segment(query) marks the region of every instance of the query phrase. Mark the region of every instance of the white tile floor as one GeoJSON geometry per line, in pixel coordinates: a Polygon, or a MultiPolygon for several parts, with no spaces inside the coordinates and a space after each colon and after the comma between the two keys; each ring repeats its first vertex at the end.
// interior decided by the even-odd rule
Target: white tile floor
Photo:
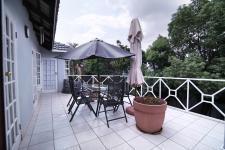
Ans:
{"type": "MultiPolygon", "coordinates": [[[[42,94],[40,101],[39,106],[35,112],[26,133],[23,137],[20,147],[21,150],[65,150],[63,149],[72,150],[101,150],[105,149],[120,150],[131,150],[129,149],[146,150],[150,149],[159,150],[182,150],[186,149],[205,150],[212,150],[219,149],[223,146],[224,132],[224,123],[220,121],[214,121],[204,117],[184,112],[171,107],[168,107],[165,120],[161,134],[155,135],[145,134],[136,129],[134,116],[128,115],[128,123],[123,119],[111,122],[110,123],[110,128],[107,128],[104,113],[101,113],[99,117],[97,118],[92,114],[86,106],[82,106],[77,113],[71,123],[69,123],[70,115],[66,115],[66,105],[70,97],[68,94],[54,93],[50,94],[42,94]]],[[[115,113],[109,113],[110,117],[118,116],[123,113],[119,112],[115,113]]],[[[93,101],[93,107],[96,108],[96,103],[93,101]]]]}

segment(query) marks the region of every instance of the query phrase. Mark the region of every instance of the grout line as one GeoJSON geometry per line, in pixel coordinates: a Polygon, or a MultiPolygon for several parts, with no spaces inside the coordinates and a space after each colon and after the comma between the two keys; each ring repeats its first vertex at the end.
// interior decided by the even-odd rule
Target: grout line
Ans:
{"type": "Polygon", "coordinates": [[[55,140],[54,135],[54,131],[53,128],[54,130],[53,125],[54,121],[53,123],[53,118],[52,105],[53,105],[52,102],[53,104],[52,100],[53,94],[51,94],[51,108],[52,122],[52,126],[53,140],[53,146],[54,150],[56,149],[55,146],[55,140]]]}

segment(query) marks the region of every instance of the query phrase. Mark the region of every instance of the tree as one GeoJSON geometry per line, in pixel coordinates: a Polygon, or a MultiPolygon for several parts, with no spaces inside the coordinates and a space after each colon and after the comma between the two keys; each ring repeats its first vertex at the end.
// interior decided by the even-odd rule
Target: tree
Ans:
{"type": "Polygon", "coordinates": [[[78,45],[79,44],[72,42],[67,43],[70,44],[68,45],[74,48],[76,48],[78,45]]]}
{"type": "Polygon", "coordinates": [[[157,39],[153,42],[152,46],[149,46],[149,47],[146,52],[145,56],[147,61],[151,67],[152,67],[154,71],[161,70],[165,67],[169,66],[171,64],[168,61],[169,56],[173,54],[173,50],[172,52],[169,42],[169,40],[167,38],[160,35],[159,35],[157,39]]]}
{"type": "Polygon", "coordinates": [[[214,58],[224,54],[225,44],[225,28],[225,1],[219,0],[192,0],[191,5],[184,5],[178,8],[177,12],[172,16],[172,20],[170,24],[168,29],[170,41],[174,50],[179,57],[179,58],[184,59],[186,55],[193,52],[197,52],[202,58],[205,63],[205,71],[214,58]]]}

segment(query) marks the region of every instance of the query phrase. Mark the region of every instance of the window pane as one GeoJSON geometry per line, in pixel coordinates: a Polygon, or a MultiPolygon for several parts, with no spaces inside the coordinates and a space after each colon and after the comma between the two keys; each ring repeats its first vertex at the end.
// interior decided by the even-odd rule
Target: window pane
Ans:
{"type": "Polygon", "coordinates": [[[11,43],[11,59],[14,60],[14,45],[15,44],[11,43]]]}
{"type": "Polygon", "coordinates": [[[7,61],[7,68],[8,76],[7,74],[8,80],[9,81],[11,81],[11,73],[10,75],[11,71],[11,66],[9,65],[11,65],[9,61],[7,61]]]}
{"type": "Polygon", "coordinates": [[[8,84],[8,93],[9,105],[12,101],[12,91],[11,84],[8,84]]]}
{"type": "Polygon", "coordinates": [[[13,97],[13,101],[16,97],[16,93],[15,90],[16,86],[15,88],[15,81],[12,85],[12,89],[13,91],[12,93],[13,97]]]}
{"type": "Polygon", "coordinates": [[[16,102],[14,102],[14,117],[16,120],[17,114],[16,102]]]}
{"type": "Polygon", "coordinates": [[[18,130],[18,124],[16,120],[15,125],[15,131],[17,137],[19,133],[18,130]]]}
{"type": "Polygon", "coordinates": [[[8,104],[8,89],[6,84],[4,87],[5,94],[4,92],[5,100],[5,105],[7,108],[8,104]]]}
{"type": "Polygon", "coordinates": [[[10,108],[10,125],[14,124],[13,123],[13,105],[11,105],[10,108]]]}
{"type": "Polygon", "coordinates": [[[6,39],[6,44],[7,54],[7,58],[10,59],[10,47],[9,43],[10,45],[9,39],[6,39]]]}
{"type": "Polygon", "coordinates": [[[15,39],[14,38],[14,33],[13,35],[14,31],[13,29],[13,25],[14,24],[10,23],[10,27],[11,35],[11,40],[15,39]]]}
{"type": "Polygon", "coordinates": [[[9,20],[7,16],[5,17],[6,27],[6,35],[9,35],[9,20]]]}
{"type": "Polygon", "coordinates": [[[14,129],[14,127],[12,127],[11,132],[12,146],[15,142],[14,129]]]}
{"type": "Polygon", "coordinates": [[[11,150],[11,144],[10,135],[8,135],[7,138],[8,139],[7,142],[8,140],[7,145],[8,145],[7,149],[10,150],[11,150]]]}
{"type": "Polygon", "coordinates": [[[12,80],[15,80],[15,66],[13,62],[12,64],[12,75],[11,73],[12,77],[12,80]]]}

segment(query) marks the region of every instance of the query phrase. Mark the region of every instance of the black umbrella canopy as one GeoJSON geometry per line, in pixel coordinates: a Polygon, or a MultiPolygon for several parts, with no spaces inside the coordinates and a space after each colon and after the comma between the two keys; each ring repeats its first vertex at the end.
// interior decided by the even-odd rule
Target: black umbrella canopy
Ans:
{"type": "Polygon", "coordinates": [[[57,58],[67,60],[78,60],[89,59],[98,58],[113,59],[129,57],[134,56],[135,55],[131,53],[118,47],[102,41],[103,40],[96,39],[92,41],[91,41],[69,51],[56,57],[57,58]]]}

